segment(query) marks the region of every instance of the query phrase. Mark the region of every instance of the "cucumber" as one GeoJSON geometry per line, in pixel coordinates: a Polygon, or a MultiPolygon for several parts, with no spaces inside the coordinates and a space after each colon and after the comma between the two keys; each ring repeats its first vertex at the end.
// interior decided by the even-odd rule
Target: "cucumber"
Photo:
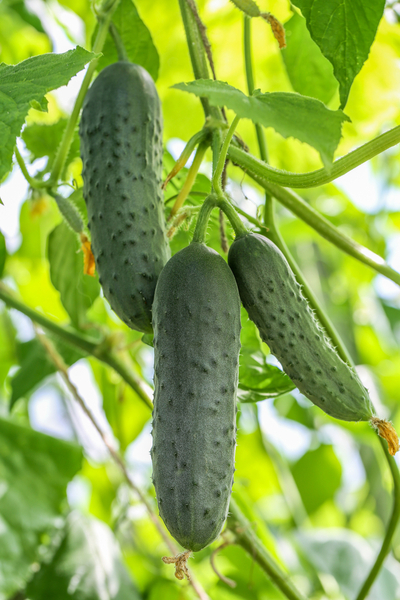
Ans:
{"type": "Polygon", "coordinates": [[[304,297],[291,269],[284,256],[274,243],[263,236],[251,232],[237,238],[231,246],[228,257],[228,263],[233,272],[237,282],[241,299],[251,319],[259,329],[262,340],[270,347],[271,351],[281,363],[284,370],[301,392],[315,404],[331,416],[346,421],[366,421],[374,416],[374,409],[368,394],[355,371],[341,359],[325,334],[304,297]]]}
{"type": "Polygon", "coordinates": [[[152,463],[154,482],[160,515],[172,536],[187,550],[198,551],[212,542],[219,534],[226,518],[233,481],[236,428],[235,424],[240,338],[240,300],[235,280],[226,262],[213,250],[201,243],[193,243],[175,254],[163,269],[157,284],[153,308],[154,342],[155,360],[152,463]]]}
{"type": "Polygon", "coordinates": [[[85,97],[80,125],[81,153],[83,164],[84,196],[88,211],[88,226],[91,232],[92,248],[104,295],[117,315],[131,328],[148,333],[152,332],[151,319],[152,302],[158,276],[170,256],[169,246],[167,240],[161,188],[162,162],[162,118],[160,101],[151,76],[141,66],[125,61],[111,64],[101,71],[85,97]]]}

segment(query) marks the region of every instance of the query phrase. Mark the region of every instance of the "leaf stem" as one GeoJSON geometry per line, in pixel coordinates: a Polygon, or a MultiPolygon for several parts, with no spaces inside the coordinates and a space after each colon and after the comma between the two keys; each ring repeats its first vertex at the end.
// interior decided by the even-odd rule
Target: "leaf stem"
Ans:
{"type": "Polygon", "coordinates": [[[231,146],[229,153],[229,158],[233,161],[241,165],[242,168],[250,170],[256,175],[269,181],[286,187],[297,188],[307,188],[320,186],[328,183],[343,175],[400,142],[400,125],[380,135],[335,161],[329,171],[324,168],[305,173],[293,173],[275,168],[267,164],[237,147],[231,146]]]}
{"type": "Polygon", "coordinates": [[[204,157],[205,153],[208,148],[209,144],[207,141],[202,141],[198,147],[192,164],[189,169],[185,182],[181,190],[178,195],[169,215],[168,220],[171,220],[182,206],[187,198],[192,188],[204,157]]]}
{"type": "Polygon", "coordinates": [[[24,314],[34,322],[56,335],[71,345],[80,349],[108,365],[116,371],[136,393],[145,404],[151,409],[152,407],[152,402],[145,389],[141,380],[135,376],[120,358],[106,347],[106,344],[99,343],[96,339],[61,326],[25,304],[16,298],[12,292],[8,290],[4,284],[0,282],[0,298],[8,307],[13,308],[24,314]]]}
{"type": "MultiPolygon", "coordinates": [[[[82,83],[71,114],[68,121],[59,147],[53,164],[50,177],[47,183],[49,188],[57,185],[60,177],[68,154],[83,101],[98,63],[98,57],[90,62],[82,83]]],[[[113,10],[115,10],[115,4],[110,11],[97,17],[99,25],[97,35],[92,50],[95,54],[101,52],[106,39],[113,10]]]]}
{"type": "Polygon", "coordinates": [[[235,501],[231,497],[229,508],[229,514],[227,523],[227,527],[232,531],[235,536],[235,543],[241,546],[249,555],[254,560],[255,560],[271,580],[274,585],[285,595],[288,600],[305,600],[304,596],[297,590],[291,581],[288,574],[284,572],[255,534],[252,529],[252,525],[244,515],[235,501]]]}
{"type": "Polygon", "coordinates": [[[212,183],[214,190],[218,197],[223,198],[224,194],[221,185],[222,175],[224,168],[228,149],[234,133],[240,119],[240,117],[236,115],[231,124],[223,142],[222,147],[220,151],[218,156],[218,160],[214,171],[212,179],[212,183]]]}
{"type": "Polygon", "coordinates": [[[47,187],[48,183],[39,180],[31,176],[29,173],[23,158],[19,151],[17,146],[15,146],[15,156],[22,173],[26,180],[29,184],[31,188],[40,189],[47,187]]]}
{"type": "Polygon", "coordinates": [[[357,596],[356,600],[364,600],[367,596],[382,566],[383,562],[389,551],[391,543],[400,515],[400,477],[398,468],[394,459],[389,453],[387,444],[383,439],[379,437],[379,440],[381,444],[390,469],[394,487],[393,492],[394,503],[391,516],[381,548],[376,560],[361,589],[357,596]]]}

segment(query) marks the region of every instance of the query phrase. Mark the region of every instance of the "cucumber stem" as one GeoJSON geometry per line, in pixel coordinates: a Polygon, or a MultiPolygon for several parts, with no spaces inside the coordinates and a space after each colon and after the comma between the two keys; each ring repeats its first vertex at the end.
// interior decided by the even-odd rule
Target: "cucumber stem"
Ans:
{"type": "Polygon", "coordinates": [[[392,539],[395,532],[400,515],[400,477],[398,468],[395,460],[389,453],[387,444],[381,437],[379,439],[390,469],[393,482],[393,507],[390,519],[380,551],[374,564],[357,596],[356,600],[364,600],[367,596],[381,568],[385,558],[389,552],[392,539]]]}
{"type": "Polygon", "coordinates": [[[204,243],[205,239],[208,222],[210,216],[212,211],[218,204],[218,197],[211,193],[205,200],[202,206],[198,216],[196,225],[195,230],[193,236],[192,243],[204,243]]]}
{"type": "Polygon", "coordinates": [[[18,147],[15,146],[14,154],[22,173],[26,180],[29,184],[31,188],[40,189],[46,188],[49,184],[47,182],[41,181],[31,176],[29,173],[23,158],[19,151],[18,147]]]}
{"type": "Polygon", "coordinates": [[[197,149],[193,162],[188,172],[186,180],[181,190],[178,195],[169,215],[168,220],[171,220],[182,206],[187,198],[192,188],[204,157],[206,151],[209,145],[208,142],[204,141],[205,142],[201,142],[197,149]]]}
{"type": "Polygon", "coordinates": [[[127,52],[120,35],[114,23],[110,21],[109,31],[113,39],[114,44],[116,48],[119,61],[126,61],[130,62],[127,52]]]}
{"type": "Polygon", "coordinates": [[[236,115],[231,124],[223,142],[222,147],[219,153],[218,160],[213,175],[212,179],[212,183],[214,190],[218,197],[224,198],[224,194],[221,185],[221,180],[224,167],[229,146],[236,128],[239,122],[240,117],[236,115]]]}
{"type": "Polygon", "coordinates": [[[229,513],[227,523],[227,527],[232,531],[235,536],[235,542],[243,548],[248,553],[252,560],[256,561],[271,580],[274,585],[285,595],[288,600],[305,600],[304,596],[298,591],[292,583],[287,573],[283,571],[279,565],[271,555],[254,532],[252,523],[247,519],[235,501],[231,497],[229,508],[229,513]]]}

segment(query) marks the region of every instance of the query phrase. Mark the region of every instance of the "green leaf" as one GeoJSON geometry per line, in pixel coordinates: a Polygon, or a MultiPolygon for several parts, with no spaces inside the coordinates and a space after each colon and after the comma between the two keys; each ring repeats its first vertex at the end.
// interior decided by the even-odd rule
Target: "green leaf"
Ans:
{"type": "MultiPolygon", "coordinates": [[[[20,364],[20,368],[11,379],[12,396],[10,402],[10,411],[17,400],[32,391],[48,376],[56,372],[56,368],[42,344],[36,338],[27,342],[21,343],[17,346],[17,352],[20,364]]],[[[54,345],[66,364],[70,366],[85,355],[81,352],[76,350],[58,340],[52,339],[54,345]]]]}
{"type": "Polygon", "coordinates": [[[318,47],[312,39],[307,29],[305,20],[296,13],[285,23],[286,47],[282,51],[282,56],[292,86],[295,91],[305,96],[312,97],[327,103],[331,100],[338,86],[334,76],[332,66],[329,62],[323,55],[318,47]]]}
{"type": "Polygon", "coordinates": [[[41,21],[37,15],[29,11],[25,5],[24,0],[17,0],[12,2],[10,7],[26,24],[30,25],[40,33],[46,33],[41,21]]]}
{"type": "Polygon", "coordinates": [[[257,94],[249,97],[239,90],[221,81],[205,80],[201,79],[193,82],[177,84],[171,87],[194,94],[199,97],[207,97],[213,106],[223,106],[234,111],[240,118],[247,118],[266,127],[272,127],[285,138],[293,137],[312,146],[318,151],[325,166],[329,167],[333,160],[333,156],[341,137],[342,122],[351,120],[341,110],[331,111],[324,104],[318,100],[292,93],[280,92],[257,94]]]}
{"type": "Polygon", "coordinates": [[[99,284],[97,279],[83,273],[83,254],[80,250],[80,245],[76,235],[65,223],[61,223],[50,233],[48,243],[48,257],[50,265],[50,275],[53,285],[60,293],[61,301],[75,326],[79,327],[86,321],[86,312],[90,307],[99,294],[99,284]]]}
{"type": "Polygon", "coordinates": [[[2,277],[4,269],[7,254],[5,240],[4,236],[0,231],[0,278],[2,277]]]}
{"type": "Polygon", "coordinates": [[[321,445],[317,449],[309,451],[294,464],[292,468],[292,473],[306,509],[309,514],[313,513],[326,501],[333,498],[334,494],[340,487],[342,470],[341,465],[331,445],[321,445]]]}
{"type": "MultiPolygon", "coordinates": [[[[157,50],[153,42],[150,32],[147,27],[142,21],[132,0],[121,0],[112,18],[112,20],[120,36],[130,61],[140,65],[148,71],[154,80],[158,78],[159,62],[159,58],[157,50]]],[[[118,60],[117,52],[112,38],[109,33],[102,51],[103,55],[99,62],[99,70],[118,60]]],[[[93,35],[96,36],[97,27],[93,35]]]]}
{"type": "MultiPolygon", "coordinates": [[[[348,599],[356,597],[376,557],[376,551],[360,536],[354,532],[344,529],[330,529],[324,530],[317,530],[310,532],[304,532],[296,535],[302,553],[305,559],[315,567],[318,572],[325,573],[334,578],[342,591],[348,599]]],[[[400,576],[397,562],[391,565],[388,560],[386,564],[381,570],[376,581],[368,594],[368,600],[379,600],[399,597],[400,576]]]]}
{"type": "Polygon", "coordinates": [[[2,598],[9,598],[18,590],[25,587],[25,582],[31,575],[30,565],[39,559],[38,550],[45,533],[50,532],[58,525],[62,504],[66,496],[66,486],[81,466],[82,455],[79,446],[59,440],[0,418],[0,484],[1,488],[0,503],[1,526],[0,531],[0,559],[1,565],[0,594],[2,598]]]}
{"type": "Polygon", "coordinates": [[[78,46],[78,47],[63,54],[54,54],[50,53],[32,57],[14,66],[10,65],[0,64],[0,137],[2,141],[0,148],[0,181],[11,168],[14,149],[16,139],[19,135],[27,113],[33,104],[45,111],[48,103],[45,98],[46,93],[61,86],[66,85],[72,77],[82,70],[85,65],[97,55],[87,51],[78,46]]]}
{"type": "Polygon", "coordinates": [[[350,89],[354,79],[361,69],[368,56],[377,31],[378,26],[383,14],[385,4],[385,0],[375,0],[369,3],[362,0],[293,0],[293,4],[301,9],[305,19],[312,38],[320,48],[322,53],[332,63],[334,70],[334,74],[340,85],[340,95],[341,109],[346,105],[350,89]]]}
{"type": "Polygon", "coordinates": [[[260,339],[257,333],[256,327],[253,322],[248,319],[247,314],[242,308],[241,350],[240,357],[238,401],[247,403],[260,401],[270,398],[274,398],[293,390],[295,386],[288,376],[276,366],[267,363],[267,358],[263,351],[260,339]]]}
{"type": "Polygon", "coordinates": [[[108,526],[94,518],[89,518],[77,513],[73,513],[68,517],[64,536],[61,543],[52,559],[48,564],[44,564],[28,585],[27,594],[31,600],[44,600],[48,598],[57,598],[57,600],[139,600],[140,596],[123,563],[118,543],[108,526]]]}

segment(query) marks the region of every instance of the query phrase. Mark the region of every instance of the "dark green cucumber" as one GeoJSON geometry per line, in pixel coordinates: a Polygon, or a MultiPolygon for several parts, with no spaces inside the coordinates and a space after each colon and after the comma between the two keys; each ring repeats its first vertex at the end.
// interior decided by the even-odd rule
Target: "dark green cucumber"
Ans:
{"type": "Polygon", "coordinates": [[[227,264],[215,251],[200,243],[192,243],[172,257],[163,270],[157,284],[153,308],[155,364],[155,389],[153,419],[153,446],[151,451],[153,466],[153,477],[160,514],[172,536],[187,550],[198,551],[212,542],[219,534],[226,518],[233,480],[236,429],[235,423],[240,337],[240,300],[235,280],[227,264]]]}
{"type": "Polygon", "coordinates": [[[274,243],[263,236],[252,233],[237,237],[230,249],[228,260],[237,282],[241,299],[251,319],[259,329],[262,340],[267,343],[273,353],[281,363],[284,370],[303,394],[328,414],[339,419],[349,421],[369,420],[374,414],[374,409],[368,394],[355,371],[341,359],[315,318],[312,310],[304,297],[291,269],[284,256],[274,243]]]}
{"type": "Polygon", "coordinates": [[[83,164],[84,196],[88,211],[88,226],[91,232],[92,247],[101,284],[106,298],[117,315],[130,327],[145,332],[151,332],[151,310],[157,278],[170,255],[166,232],[161,187],[162,161],[162,118],[160,101],[152,79],[145,69],[126,60],[108,66],[101,72],[92,85],[85,98],[80,126],[81,152],[83,164]]]}

